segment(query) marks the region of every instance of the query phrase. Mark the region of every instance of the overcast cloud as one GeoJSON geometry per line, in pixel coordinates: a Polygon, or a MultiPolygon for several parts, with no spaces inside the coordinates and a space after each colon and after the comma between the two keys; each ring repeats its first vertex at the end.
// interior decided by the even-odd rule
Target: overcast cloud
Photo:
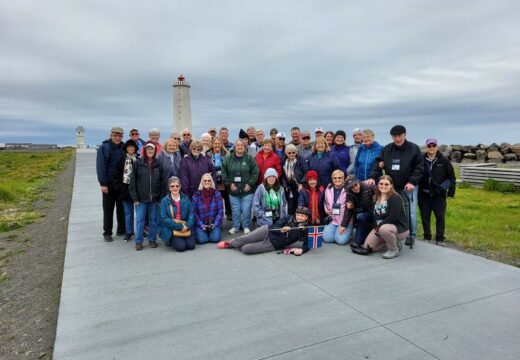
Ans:
{"type": "Polygon", "coordinates": [[[463,143],[520,142],[520,3],[516,1],[266,1],[73,1],[0,1],[0,142],[28,142],[74,144],[76,125],[85,126],[87,144],[96,145],[106,137],[111,126],[138,127],[145,133],[151,126],[161,129],[163,138],[172,131],[173,81],[182,72],[191,86],[192,113],[194,132],[198,136],[212,125],[228,126],[234,136],[240,127],[256,126],[268,131],[271,126],[287,132],[294,125],[307,129],[320,125],[329,130],[360,128],[373,128],[380,143],[388,143],[390,126],[400,123],[408,128],[409,138],[421,144],[430,135],[447,144],[463,143]]]}

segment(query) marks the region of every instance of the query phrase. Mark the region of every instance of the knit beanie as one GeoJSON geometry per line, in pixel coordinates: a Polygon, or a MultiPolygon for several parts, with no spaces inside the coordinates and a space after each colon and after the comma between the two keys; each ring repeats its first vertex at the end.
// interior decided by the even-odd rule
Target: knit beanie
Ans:
{"type": "Polygon", "coordinates": [[[346,135],[345,131],[341,130],[337,130],[334,136],[334,140],[337,136],[341,136],[345,139],[346,139],[346,135]]]}
{"type": "Polygon", "coordinates": [[[266,179],[271,176],[278,178],[278,176],[277,171],[273,168],[268,168],[265,173],[264,175],[264,179],[266,179]]]}
{"type": "Polygon", "coordinates": [[[316,171],[312,170],[311,170],[307,172],[306,176],[306,180],[309,181],[311,179],[317,180],[318,178],[318,173],[316,171]]]}

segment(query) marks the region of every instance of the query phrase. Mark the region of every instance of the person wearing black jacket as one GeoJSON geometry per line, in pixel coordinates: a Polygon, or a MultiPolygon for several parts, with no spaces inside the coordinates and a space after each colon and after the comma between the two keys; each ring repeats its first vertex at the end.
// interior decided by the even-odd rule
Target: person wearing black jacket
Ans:
{"type": "Polygon", "coordinates": [[[417,227],[417,214],[418,186],[424,171],[424,165],[423,156],[418,146],[415,144],[406,140],[406,128],[401,125],[397,125],[391,128],[390,132],[393,142],[384,147],[381,154],[381,158],[374,163],[370,177],[366,182],[367,184],[374,185],[377,178],[382,175],[382,170],[393,179],[395,189],[402,197],[405,201],[405,205],[406,211],[410,210],[411,221],[410,238],[415,238],[417,227]]]}
{"type": "Polygon", "coordinates": [[[409,232],[408,217],[405,210],[402,197],[397,193],[393,187],[393,182],[391,176],[384,175],[379,178],[378,186],[375,191],[374,196],[373,215],[374,219],[373,228],[367,237],[364,245],[358,248],[352,247],[352,251],[357,254],[366,255],[374,251],[379,251],[386,247],[386,252],[381,256],[386,259],[391,259],[397,257],[402,247],[401,241],[405,239],[409,232]]]}
{"type": "Polygon", "coordinates": [[[103,217],[103,236],[105,241],[109,242],[113,241],[113,220],[114,208],[116,208],[117,220],[117,235],[121,235],[125,234],[125,217],[123,205],[119,199],[119,195],[114,185],[113,181],[116,165],[120,159],[124,157],[122,140],[124,131],[121,127],[112,127],[110,138],[104,141],[97,152],[96,165],[96,171],[102,195],[103,217]]]}
{"type": "Polygon", "coordinates": [[[136,208],[136,212],[137,232],[135,240],[135,246],[136,250],[143,250],[145,218],[148,213],[148,240],[151,248],[157,248],[156,238],[157,234],[157,215],[159,204],[161,200],[161,189],[162,173],[161,168],[156,158],[156,147],[150,140],[144,144],[144,155],[138,159],[131,177],[129,189],[130,195],[136,208]]]}
{"type": "Polygon", "coordinates": [[[306,208],[298,207],[294,216],[289,215],[281,218],[271,226],[265,225],[261,226],[250,233],[234,239],[219,242],[217,247],[221,249],[233,248],[240,249],[243,253],[248,255],[269,252],[282,249],[299,241],[303,242],[302,247],[294,249],[293,254],[297,256],[301,255],[309,250],[307,243],[308,238],[307,221],[310,211],[306,208]]]}
{"type": "Polygon", "coordinates": [[[453,198],[455,194],[456,184],[456,179],[453,167],[450,161],[439,152],[437,146],[437,140],[433,138],[426,139],[426,152],[424,155],[424,165],[425,171],[420,181],[418,203],[420,211],[425,240],[432,240],[432,235],[430,225],[431,214],[433,210],[436,221],[436,232],[435,237],[437,245],[444,246],[445,218],[447,204],[446,199],[447,196],[453,198]]]}
{"type": "Polygon", "coordinates": [[[374,187],[360,182],[355,175],[349,175],[346,180],[345,186],[348,191],[348,198],[347,207],[342,222],[342,227],[346,228],[353,217],[354,217],[354,225],[356,229],[355,236],[355,243],[350,246],[354,247],[359,247],[363,245],[368,234],[372,228],[373,220],[372,210],[373,208],[373,203],[372,199],[374,194],[374,187]]]}

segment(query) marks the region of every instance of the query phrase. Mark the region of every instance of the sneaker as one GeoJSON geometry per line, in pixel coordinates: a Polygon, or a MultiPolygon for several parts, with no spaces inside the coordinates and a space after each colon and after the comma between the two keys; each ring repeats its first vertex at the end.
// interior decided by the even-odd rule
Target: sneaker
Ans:
{"type": "Polygon", "coordinates": [[[229,242],[230,242],[230,240],[228,241],[221,241],[217,244],[217,248],[222,249],[228,249],[230,246],[229,242]]]}
{"type": "Polygon", "coordinates": [[[251,232],[249,228],[244,228],[243,233],[245,234],[249,234],[251,232]]]}
{"type": "Polygon", "coordinates": [[[436,245],[443,247],[446,247],[445,243],[443,242],[445,241],[436,241],[436,245]]]}
{"type": "Polygon", "coordinates": [[[103,235],[104,241],[107,242],[111,242],[113,241],[113,237],[110,235],[103,235]]]}
{"type": "Polygon", "coordinates": [[[403,247],[403,244],[401,240],[397,240],[397,247],[399,251],[401,251],[403,247]]]}
{"type": "Polygon", "coordinates": [[[237,233],[238,231],[237,229],[233,228],[231,228],[228,232],[228,234],[233,235],[237,233]]]}
{"type": "Polygon", "coordinates": [[[139,251],[143,250],[143,245],[139,243],[140,244],[136,244],[135,246],[135,250],[137,251],[139,251]]]}
{"type": "Polygon", "coordinates": [[[382,256],[382,258],[387,259],[391,259],[396,257],[399,256],[399,250],[397,249],[393,250],[387,250],[382,256]]]}
{"type": "Polygon", "coordinates": [[[149,247],[152,248],[157,248],[158,246],[157,242],[155,241],[149,241],[149,247]]]}

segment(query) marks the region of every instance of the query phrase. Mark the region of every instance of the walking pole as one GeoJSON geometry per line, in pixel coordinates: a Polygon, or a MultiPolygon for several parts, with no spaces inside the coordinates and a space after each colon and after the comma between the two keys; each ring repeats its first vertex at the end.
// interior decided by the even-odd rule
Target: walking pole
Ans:
{"type": "Polygon", "coordinates": [[[408,198],[407,197],[408,211],[408,217],[410,230],[409,237],[410,239],[409,244],[409,248],[412,249],[413,249],[414,243],[414,236],[412,236],[412,229],[411,210],[411,201],[414,201],[413,200],[413,190],[410,195],[411,195],[411,200],[408,198]]]}

